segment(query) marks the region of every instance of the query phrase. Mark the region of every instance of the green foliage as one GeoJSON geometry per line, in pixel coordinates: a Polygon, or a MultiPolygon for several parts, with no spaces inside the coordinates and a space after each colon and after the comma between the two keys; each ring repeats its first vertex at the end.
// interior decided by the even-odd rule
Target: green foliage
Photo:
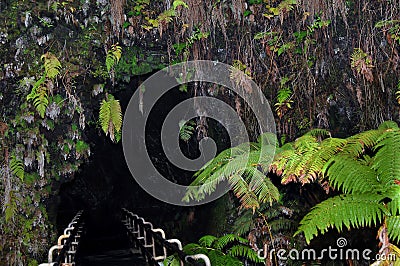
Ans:
{"type": "Polygon", "coordinates": [[[345,145],[349,146],[349,150],[351,150],[350,145],[360,144],[365,142],[358,142],[356,136],[347,140],[330,137],[330,133],[328,131],[321,129],[314,129],[296,140],[292,143],[288,143],[283,146],[281,152],[277,154],[271,167],[273,171],[279,175],[282,175],[282,183],[285,184],[295,181],[300,181],[302,184],[309,183],[316,180],[323,180],[323,175],[322,170],[326,163],[337,153],[342,150],[345,145]]]}
{"type": "Polygon", "coordinates": [[[121,131],[122,123],[122,114],[121,107],[119,101],[114,98],[110,93],[106,100],[102,100],[100,107],[99,117],[99,121],[102,129],[107,136],[109,134],[112,141],[116,141],[116,135],[121,131]]]}
{"type": "Polygon", "coordinates": [[[279,118],[282,118],[283,116],[287,111],[287,110],[292,108],[291,104],[293,103],[293,100],[289,100],[292,96],[292,92],[290,88],[286,85],[289,79],[285,77],[281,79],[280,85],[280,89],[278,90],[277,97],[275,105],[275,111],[276,111],[279,118]]]}
{"type": "Polygon", "coordinates": [[[151,19],[148,17],[146,17],[147,23],[147,25],[142,25],[143,29],[150,30],[154,28],[158,28],[161,36],[163,31],[163,26],[165,26],[169,24],[173,19],[176,15],[176,11],[178,7],[182,6],[186,8],[190,8],[189,7],[184,1],[180,0],[174,0],[174,1],[170,9],[168,9],[159,14],[156,19],[151,19]]]}
{"type": "Polygon", "coordinates": [[[268,170],[269,164],[273,157],[276,143],[276,137],[268,132],[260,136],[257,143],[244,143],[232,148],[225,150],[218,155],[204,166],[194,175],[195,179],[191,184],[183,200],[188,202],[192,199],[198,200],[202,200],[206,194],[211,194],[220,182],[227,180],[236,196],[240,201],[243,208],[257,209],[261,203],[268,202],[271,204],[279,199],[279,191],[272,183],[270,179],[265,175],[262,169],[268,170]]]}
{"type": "Polygon", "coordinates": [[[121,46],[118,45],[118,42],[117,44],[113,44],[107,52],[106,59],[106,63],[105,61],[106,67],[108,72],[110,72],[119,61],[121,58],[122,54],[122,50],[121,46]]]}
{"type": "Polygon", "coordinates": [[[282,16],[283,14],[288,12],[294,9],[294,8],[297,3],[297,1],[295,0],[282,0],[276,7],[272,7],[268,5],[267,6],[268,13],[262,15],[270,19],[276,16],[282,16]]]}
{"type": "Polygon", "coordinates": [[[195,129],[196,123],[193,121],[192,120],[188,121],[181,120],[179,124],[180,131],[179,132],[179,136],[183,141],[188,142],[193,135],[195,131],[195,129]]]}
{"type": "Polygon", "coordinates": [[[307,243],[316,235],[325,233],[330,228],[335,228],[341,231],[344,227],[349,228],[353,227],[357,228],[366,226],[377,225],[386,219],[389,236],[392,241],[399,241],[400,233],[398,229],[400,216],[400,153],[400,130],[395,122],[389,121],[384,123],[376,130],[367,131],[348,138],[339,146],[333,146],[339,148],[321,168],[331,185],[345,194],[331,198],[315,206],[303,219],[300,223],[299,232],[304,232],[307,243]]]}
{"type": "Polygon", "coordinates": [[[45,75],[50,79],[53,79],[57,77],[57,76],[60,72],[61,67],[61,63],[60,62],[56,56],[49,52],[47,52],[47,53],[41,56],[41,60],[44,60],[45,75]]]}
{"type": "Polygon", "coordinates": [[[49,103],[48,88],[52,83],[51,80],[55,79],[59,75],[61,67],[61,63],[56,56],[49,52],[41,56],[41,60],[43,60],[44,72],[41,78],[37,81],[35,83],[31,91],[27,96],[27,101],[32,101],[35,108],[38,112],[41,118],[44,118],[47,107],[49,103]]]}
{"type": "Polygon", "coordinates": [[[42,76],[42,78],[36,82],[30,93],[30,94],[27,95],[27,99],[28,101],[32,101],[34,106],[38,112],[41,118],[44,118],[46,110],[47,107],[49,103],[49,99],[47,91],[47,87],[43,86],[42,84],[45,80],[45,76],[42,76]]]}
{"type": "Polygon", "coordinates": [[[381,28],[385,31],[388,31],[390,38],[388,38],[389,42],[391,43],[392,41],[393,40],[399,44],[400,46],[400,20],[384,20],[376,23],[375,26],[377,28],[381,28]],[[392,40],[390,40],[391,37],[392,40]]]}
{"type": "Polygon", "coordinates": [[[77,153],[81,154],[87,152],[89,149],[89,144],[81,140],[78,140],[75,147],[77,153]]]}
{"type": "Polygon", "coordinates": [[[24,173],[25,175],[24,169],[24,165],[22,161],[23,160],[17,159],[14,155],[12,156],[11,156],[9,165],[12,173],[23,181],[24,179],[24,173]]]}
{"type": "MultiPolygon", "coordinates": [[[[253,250],[247,245],[248,240],[233,234],[227,234],[219,238],[211,235],[203,236],[197,243],[193,243],[186,245],[183,249],[184,252],[189,255],[200,254],[204,254],[208,256],[212,265],[235,265],[240,266],[244,265],[242,260],[253,262],[263,262],[259,257],[258,259],[257,253],[253,250]]],[[[163,261],[164,265],[177,265],[178,259],[172,256],[163,261]]]]}
{"type": "Polygon", "coordinates": [[[17,199],[15,193],[15,191],[10,191],[9,194],[9,200],[5,205],[5,220],[6,222],[10,222],[11,220],[15,215],[18,209],[17,208],[17,199]]]}
{"type": "Polygon", "coordinates": [[[400,80],[399,80],[397,85],[397,89],[395,93],[396,99],[399,105],[400,103],[400,80]]]}
{"type": "Polygon", "coordinates": [[[355,68],[356,73],[363,75],[366,79],[367,81],[372,82],[373,80],[373,75],[371,69],[372,68],[374,67],[372,63],[372,58],[360,48],[355,48],[350,58],[351,60],[351,66],[354,70],[355,68]]]}

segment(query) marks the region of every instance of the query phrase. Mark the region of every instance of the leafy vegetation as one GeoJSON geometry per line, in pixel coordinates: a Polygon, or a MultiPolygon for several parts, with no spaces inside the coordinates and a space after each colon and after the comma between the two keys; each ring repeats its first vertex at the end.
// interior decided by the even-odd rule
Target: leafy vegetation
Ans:
{"type": "Polygon", "coordinates": [[[260,136],[257,143],[244,143],[232,148],[226,150],[222,152],[199,170],[195,175],[195,179],[191,184],[183,200],[186,201],[203,199],[205,195],[213,193],[220,182],[227,180],[231,186],[232,190],[240,201],[243,208],[258,209],[261,203],[267,202],[271,204],[279,199],[279,192],[270,179],[265,177],[264,171],[268,171],[269,164],[273,158],[276,140],[275,137],[267,133],[260,136]]]}
{"type": "Polygon", "coordinates": [[[186,142],[188,142],[193,135],[195,131],[195,128],[196,124],[194,121],[190,120],[186,122],[183,119],[179,124],[180,129],[179,134],[180,139],[181,139],[186,142]]]}
{"type": "Polygon", "coordinates": [[[304,232],[307,243],[316,235],[325,233],[330,226],[342,231],[343,225],[347,228],[353,227],[357,228],[385,223],[389,238],[396,243],[400,240],[400,192],[399,180],[400,166],[399,146],[400,130],[395,123],[386,122],[377,130],[364,132],[361,136],[350,137],[350,145],[346,145],[323,166],[323,172],[333,187],[342,191],[344,194],[329,199],[315,206],[311,212],[304,217],[300,224],[299,232],[304,232]],[[359,143],[364,147],[361,151],[359,143]],[[322,212],[326,215],[321,216],[322,212]]]}
{"type": "Polygon", "coordinates": [[[107,52],[105,64],[106,64],[107,71],[110,72],[119,61],[121,59],[122,53],[122,47],[117,44],[119,43],[111,45],[111,47],[107,52]]]}
{"type": "Polygon", "coordinates": [[[110,135],[111,140],[117,142],[120,140],[120,136],[122,125],[122,114],[121,107],[119,101],[115,99],[113,95],[107,94],[107,99],[103,99],[100,106],[99,117],[99,122],[103,131],[106,135],[110,135]]]}
{"type": "MultiPolygon", "coordinates": [[[[183,249],[184,252],[189,255],[200,254],[204,254],[208,256],[212,265],[238,265],[236,266],[246,265],[241,261],[244,260],[250,262],[263,262],[257,255],[257,253],[247,245],[248,240],[233,234],[227,234],[218,238],[211,235],[207,235],[200,238],[198,243],[193,243],[186,245],[183,249]]],[[[164,265],[179,265],[179,260],[173,256],[172,256],[163,261],[164,265]]]]}

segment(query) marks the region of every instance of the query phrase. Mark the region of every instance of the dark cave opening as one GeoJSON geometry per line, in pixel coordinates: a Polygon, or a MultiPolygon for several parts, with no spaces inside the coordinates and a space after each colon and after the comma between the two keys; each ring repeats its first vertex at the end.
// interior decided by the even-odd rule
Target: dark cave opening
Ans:
{"type": "MultiPolygon", "coordinates": [[[[154,226],[164,228],[168,236],[181,239],[184,243],[195,242],[204,234],[217,233],[224,225],[216,225],[214,219],[218,219],[224,224],[226,210],[232,207],[226,205],[226,200],[219,200],[203,205],[192,207],[184,207],[171,205],[154,198],[141,188],[132,176],[127,166],[121,142],[116,144],[111,142],[98,128],[92,127],[86,131],[86,136],[91,144],[92,153],[88,162],[84,164],[71,182],[62,184],[59,192],[56,224],[58,233],[62,230],[78,210],[83,209],[86,213],[87,226],[91,232],[106,232],[117,235],[120,221],[120,209],[124,207],[136,213],[154,224],[154,226]],[[214,217],[210,214],[215,213],[214,217]]],[[[190,182],[194,172],[180,169],[169,162],[164,153],[160,144],[160,132],[163,120],[171,108],[180,102],[190,97],[189,93],[182,92],[174,88],[160,98],[154,107],[147,126],[152,129],[146,139],[149,143],[148,147],[150,156],[158,169],[164,175],[170,175],[172,179],[181,184],[190,182]]],[[[217,137],[218,152],[224,149],[229,145],[226,131],[215,121],[210,120],[211,133],[217,137]]],[[[194,134],[188,142],[180,141],[180,147],[185,156],[192,159],[197,158],[200,154],[198,142],[194,134]]],[[[129,101],[134,92],[133,88],[137,88],[139,80],[135,80],[125,89],[115,93],[116,98],[121,100],[122,111],[126,110],[129,101]]]]}

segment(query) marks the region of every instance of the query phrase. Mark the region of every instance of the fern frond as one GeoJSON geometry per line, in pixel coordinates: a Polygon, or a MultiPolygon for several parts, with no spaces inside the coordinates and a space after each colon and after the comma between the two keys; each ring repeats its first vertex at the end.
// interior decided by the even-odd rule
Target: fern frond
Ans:
{"type": "Polygon", "coordinates": [[[217,238],[217,237],[210,235],[206,235],[202,237],[198,241],[200,245],[204,247],[211,247],[214,242],[217,238]]]}
{"type": "Polygon", "coordinates": [[[179,132],[179,136],[183,141],[188,142],[194,133],[195,131],[195,122],[190,120],[186,122],[183,120],[179,122],[179,128],[180,128],[179,132]]]}
{"type": "Polygon", "coordinates": [[[47,106],[48,106],[49,102],[47,91],[47,88],[43,86],[41,87],[39,87],[36,94],[34,100],[33,98],[33,103],[36,109],[39,113],[42,119],[43,118],[44,118],[47,106]]]}
{"type": "Polygon", "coordinates": [[[389,237],[393,242],[398,243],[400,242],[400,215],[395,216],[387,217],[387,221],[386,219],[387,224],[387,228],[389,237]]]}
{"type": "Polygon", "coordinates": [[[236,219],[235,220],[233,227],[233,232],[241,236],[242,236],[250,231],[250,230],[254,225],[253,215],[252,211],[248,210],[246,210],[243,214],[236,219]]]}
{"type": "Polygon", "coordinates": [[[121,131],[122,123],[122,112],[121,107],[119,101],[114,98],[111,94],[109,94],[107,100],[102,100],[100,107],[99,116],[99,121],[102,129],[106,135],[110,134],[111,140],[115,141],[115,136],[121,131]]]}
{"type": "Polygon", "coordinates": [[[377,225],[377,222],[381,222],[386,211],[384,207],[380,202],[385,196],[370,194],[362,194],[360,195],[354,194],[348,195],[341,195],[325,200],[317,205],[301,220],[299,228],[295,235],[304,232],[307,244],[312,239],[319,234],[323,234],[328,231],[329,228],[335,227],[339,232],[342,231],[343,225],[347,228],[353,227],[357,228],[366,226],[377,225]]]}
{"type": "Polygon", "coordinates": [[[325,139],[321,142],[319,147],[317,151],[312,155],[306,167],[306,175],[307,181],[315,180],[319,177],[323,177],[324,168],[329,160],[342,149],[346,142],[347,141],[342,139],[336,138],[330,138],[325,139]]]}
{"type": "Polygon", "coordinates": [[[227,254],[234,257],[240,257],[244,258],[253,262],[263,262],[263,261],[257,254],[254,250],[247,246],[240,245],[236,245],[229,249],[229,250],[227,254]]]}
{"type": "Polygon", "coordinates": [[[378,130],[370,130],[359,133],[350,137],[346,139],[347,141],[343,148],[343,153],[356,157],[363,153],[368,149],[370,149],[377,144],[378,141],[383,132],[383,130],[376,129],[378,130]]]}
{"type": "Polygon", "coordinates": [[[9,203],[8,201],[5,205],[5,221],[8,222],[14,217],[16,212],[17,212],[17,199],[14,191],[10,191],[9,194],[9,203]]]}
{"type": "Polygon", "coordinates": [[[259,207],[259,204],[257,196],[249,187],[246,181],[241,174],[236,174],[231,176],[229,182],[230,180],[231,187],[234,192],[235,196],[239,199],[242,207],[246,208],[253,209],[253,210],[259,207]]]}
{"type": "Polygon", "coordinates": [[[250,167],[246,169],[246,170],[251,178],[249,184],[250,189],[257,195],[259,204],[260,203],[267,203],[267,202],[271,205],[273,204],[272,203],[279,200],[280,194],[278,188],[273,184],[271,180],[262,173],[255,168],[250,168],[250,167]]]}
{"type": "Polygon", "coordinates": [[[113,44],[109,50],[108,51],[106,57],[106,67],[108,72],[110,72],[113,67],[118,63],[122,55],[122,50],[121,46],[118,45],[118,42],[117,44],[113,44]]]}
{"type": "MultiPolygon", "coordinates": [[[[378,130],[386,130],[390,129],[394,130],[398,130],[399,128],[398,124],[394,121],[392,121],[388,120],[390,121],[385,121],[380,124],[378,128],[378,130]]],[[[400,82],[399,80],[399,84],[400,86],[400,82]]]]}
{"type": "Polygon", "coordinates": [[[102,129],[106,134],[106,135],[108,134],[108,130],[111,117],[110,104],[110,102],[103,99],[100,106],[99,117],[99,119],[102,129]]]}
{"type": "Polygon", "coordinates": [[[374,156],[372,168],[376,170],[379,175],[380,182],[385,186],[393,186],[395,180],[400,180],[400,130],[396,130],[394,131],[390,130],[385,132],[378,140],[378,144],[374,147],[374,151],[377,151],[375,156],[374,156]]]}
{"type": "Polygon", "coordinates": [[[10,164],[9,162],[10,168],[12,173],[23,181],[24,179],[24,173],[25,175],[24,169],[24,165],[22,161],[23,160],[17,159],[13,154],[10,159],[10,164]]]}
{"type": "Polygon", "coordinates": [[[244,243],[248,243],[248,240],[234,234],[227,234],[217,239],[216,239],[213,244],[213,247],[219,250],[221,250],[225,248],[229,244],[235,242],[244,243]]]}
{"type": "Polygon", "coordinates": [[[110,118],[112,123],[114,127],[117,132],[121,132],[120,131],[122,127],[122,112],[119,100],[115,100],[113,97],[109,99],[110,107],[110,118]]]}
{"type": "Polygon", "coordinates": [[[397,188],[390,192],[386,194],[391,200],[387,205],[388,208],[392,216],[400,215],[400,188],[398,185],[397,188]],[[390,195],[391,194],[393,195],[390,195]]]}
{"type": "Polygon", "coordinates": [[[47,53],[41,56],[41,60],[44,60],[44,65],[46,76],[51,79],[54,79],[60,73],[61,65],[61,64],[57,57],[53,54],[49,52],[47,52],[47,53]]]}
{"type": "Polygon", "coordinates": [[[44,119],[45,112],[47,107],[49,103],[49,101],[46,87],[42,85],[46,79],[46,75],[44,75],[36,82],[31,91],[27,96],[27,101],[32,101],[36,109],[39,113],[42,119],[43,117],[44,119]]]}
{"type": "Polygon", "coordinates": [[[345,193],[364,193],[374,191],[381,188],[381,185],[378,179],[377,171],[376,172],[368,166],[363,164],[361,160],[355,160],[347,155],[337,155],[327,164],[328,166],[326,174],[329,178],[330,183],[336,188],[341,190],[345,193]]]}
{"type": "Polygon", "coordinates": [[[309,135],[314,137],[321,138],[331,137],[331,134],[329,130],[318,128],[314,129],[313,129],[307,132],[305,135],[309,135]]]}
{"type": "Polygon", "coordinates": [[[284,232],[292,231],[296,229],[298,224],[296,221],[289,219],[281,217],[278,219],[273,220],[267,223],[270,227],[271,233],[272,231],[275,235],[276,234],[284,232]]]}

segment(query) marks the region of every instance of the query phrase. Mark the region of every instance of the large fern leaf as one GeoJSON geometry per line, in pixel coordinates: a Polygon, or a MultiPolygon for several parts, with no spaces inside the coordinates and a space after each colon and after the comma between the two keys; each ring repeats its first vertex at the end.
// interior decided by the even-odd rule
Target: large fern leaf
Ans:
{"type": "Polygon", "coordinates": [[[363,164],[363,162],[355,159],[346,155],[337,155],[331,159],[326,168],[328,169],[326,173],[329,177],[330,183],[336,188],[343,191],[345,193],[363,193],[376,191],[382,188],[378,178],[377,172],[372,169],[367,165],[363,164]]]}
{"type": "Polygon", "coordinates": [[[387,226],[388,234],[391,240],[398,243],[400,242],[400,215],[396,215],[398,216],[392,216],[387,218],[387,226]]]}
{"type": "Polygon", "coordinates": [[[324,234],[330,228],[336,228],[339,232],[343,230],[343,225],[347,228],[353,227],[357,228],[367,226],[376,225],[382,221],[383,215],[388,212],[380,202],[385,197],[381,195],[366,194],[351,195],[341,195],[325,200],[317,205],[301,220],[299,228],[296,234],[304,232],[307,244],[313,238],[319,234],[324,234]]]}
{"type": "Polygon", "coordinates": [[[400,179],[400,131],[396,130],[394,131],[390,130],[385,132],[378,140],[378,144],[373,148],[376,152],[373,163],[372,168],[376,170],[379,175],[380,182],[381,182],[386,186],[393,186],[396,179],[398,182],[400,179]]]}
{"type": "Polygon", "coordinates": [[[265,150],[272,150],[269,138],[260,138],[267,148],[262,149],[259,144],[251,143],[244,143],[236,147],[224,151],[211,161],[204,166],[200,171],[195,174],[196,178],[192,183],[187,192],[183,200],[188,201],[192,199],[201,200],[208,194],[212,193],[220,182],[227,180],[236,196],[239,198],[244,208],[258,208],[260,203],[268,201],[271,202],[279,199],[279,193],[277,189],[264,174],[257,168],[262,164],[266,164],[273,159],[273,153],[265,150]],[[264,156],[261,158],[261,153],[264,156]]]}

